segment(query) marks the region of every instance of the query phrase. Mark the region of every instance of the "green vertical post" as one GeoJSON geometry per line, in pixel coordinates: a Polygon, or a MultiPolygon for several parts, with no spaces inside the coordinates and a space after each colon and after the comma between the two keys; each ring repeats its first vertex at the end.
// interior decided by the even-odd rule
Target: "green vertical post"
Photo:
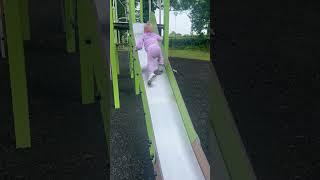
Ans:
{"type": "Polygon", "coordinates": [[[135,10],[135,0],[129,0],[129,14],[130,18],[129,16],[129,21],[132,23],[136,23],[135,10]]]}
{"type": "Polygon", "coordinates": [[[93,18],[92,12],[88,12],[88,6],[91,6],[87,0],[78,0],[77,6],[78,21],[79,43],[80,56],[81,76],[81,84],[82,104],[89,104],[94,102],[94,82],[93,67],[92,60],[98,56],[94,54],[94,48],[93,43],[95,31],[90,25],[93,18]]]}
{"type": "Polygon", "coordinates": [[[130,35],[131,41],[131,47],[133,58],[134,77],[135,81],[135,90],[136,94],[138,94],[140,93],[140,89],[139,85],[140,81],[140,72],[136,70],[139,65],[137,59],[137,53],[134,49],[135,45],[135,41],[133,35],[132,37],[133,31],[133,24],[136,23],[135,12],[135,0],[129,0],[129,19],[130,29],[131,37],[130,35]]]}
{"type": "Polygon", "coordinates": [[[29,9],[28,0],[19,0],[19,6],[16,7],[19,7],[21,20],[21,26],[23,34],[23,40],[30,40],[30,24],[29,13],[29,9]]]}
{"type": "Polygon", "coordinates": [[[117,69],[117,74],[120,75],[120,65],[119,62],[120,64],[119,59],[118,50],[116,46],[115,49],[115,54],[117,69]]]}
{"type": "Polygon", "coordinates": [[[111,0],[110,2],[110,9],[111,7],[110,16],[110,59],[111,63],[112,81],[113,87],[114,101],[114,105],[116,109],[120,108],[119,90],[118,83],[118,68],[116,55],[115,42],[114,29],[113,16],[114,12],[113,10],[111,0]]]}
{"type": "Polygon", "coordinates": [[[138,68],[140,65],[137,59],[137,55],[134,55],[134,65],[135,81],[135,89],[136,95],[140,94],[140,70],[139,72],[138,68]]]}
{"type": "Polygon", "coordinates": [[[75,10],[74,5],[75,7],[74,0],[64,0],[65,6],[65,22],[66,40],[66,44],[67,52],[71,53],[76,51],[75,38],[75,10]]]}
{"type": "Polygon", "coordinates": [[[19,4],[19,0],[4,0],[4,9],[6,26],[8,54],[9,68],[10,72],[11,88],[13,110],[15,131],[16,143],[16,148],[24,148],[31,147],[30,127],[29,118],[27,88],[25,65],[24,49],[23,44],[23,34],[21,26],[21,16],[19,15],[19,11],[16,10],[19,4]]]}
{"type": "Polygon", "coordinates": [[[130,75],[131,78],[134,78],[133,62],[133,56],[132,43],[131,36],[129,33],[128,45],[129,43],[129,61],[130,75]]]}
{"type": "Polygon", "coordinates": [[[168,56],[169,42],[169,21],[170,5],[170,0],[164,0],[164,51],[167,56],[168,56]]]}
{"type": "MultiPolygon", "coordinates": [[[[119,61],[117,48],[115,45],[114,50],[115,48],[115,53],[116,65],[117,69],[116,69],[117,71],[118,76],[120,74],[120,70],[119,61]]],[[[113,34],[114,40],[115,41],[113,42],[118,43],[118,33],[120,33],[116,30],[114,30],[114,36],[113,34]]],[[[113,19],[116,19],[116,8],[113,8],[113,19]]],[[[114,29],[114,27],[112,24],[112,28],[114,29]]],[[[112,7],[111,5],[110,7],[112,7]]],[[[110,37],[112,37],[111,35],[110,37]]],[[[113,21],[112,22],[113,24],[113,21]]]]}
{"type": "Polygon", "coordinates": [[[143,0],[140,0],[140,22],[143,23],[144,22],[143,19],[143,0]]]}

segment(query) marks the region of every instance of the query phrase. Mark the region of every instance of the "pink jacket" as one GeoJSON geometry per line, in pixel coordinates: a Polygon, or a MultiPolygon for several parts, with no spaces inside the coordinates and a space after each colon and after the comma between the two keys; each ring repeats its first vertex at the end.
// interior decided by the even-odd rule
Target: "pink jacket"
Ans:
{"type": "Polygon", "coordinates": [[[147,32],[149,33],[144,33],[140,38],[137,43],[136,47],[139,51],[141,48],[142,50],[143,44],[147,52],[150,45],[155,44],[159,43],[158,42],[158,41],[162,41],[163,38],[155,33],[151,32],[147,32]]]}

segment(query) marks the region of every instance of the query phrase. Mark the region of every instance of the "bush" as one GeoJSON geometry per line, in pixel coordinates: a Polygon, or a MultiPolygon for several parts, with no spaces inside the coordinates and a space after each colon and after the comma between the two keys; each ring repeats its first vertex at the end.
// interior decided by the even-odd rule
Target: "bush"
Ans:
{"type": "Polygon", "coordinates": [[[210,45],[210,39],[206,36],[179,36],[175,37],[169,37],[169,48],[174,49],[209,49],[210,45]]]}

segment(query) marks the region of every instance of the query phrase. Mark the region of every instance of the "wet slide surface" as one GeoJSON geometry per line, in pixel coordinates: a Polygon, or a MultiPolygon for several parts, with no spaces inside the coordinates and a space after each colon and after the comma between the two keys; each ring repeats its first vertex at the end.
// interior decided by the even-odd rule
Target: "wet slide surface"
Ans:
{"type": "MultiPolygon", "coordinates": [[[[201,170],[188,138],[176,101],[175,97],[171,88],[168,77],[165,71],[161,76],[157,76],[153,83],[153,87],[148,87],[147,82],[147,76],[144,71],[147,64],[147,56],[145,50],[143,49],[138,52],[140,65],[142,69],[143,83],[145,87],[151,118],[155,139],[155,145],[160,164],[163,179],[167,180],[174,179],[199,180],[204,178],[201,170]]],[[[134,34],[136,41],[139,39],[143,32],[143,23],[134,23],[133,28],[134,34]]]]}

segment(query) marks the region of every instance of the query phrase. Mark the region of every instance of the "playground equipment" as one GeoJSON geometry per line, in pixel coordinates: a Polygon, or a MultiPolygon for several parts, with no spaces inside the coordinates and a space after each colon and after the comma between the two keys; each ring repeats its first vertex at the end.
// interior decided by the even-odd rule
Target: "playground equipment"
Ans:
{"type": "MultiPolygon", "coordinates": [[[[147,78],[143,72],[144,67],[146,66],[147,56],[144,49],[138,52],[134,49],[137,40],[143,32],[143,8],[140,7],[140,23],[136,23],[135,6],[135,0],[128,0],[129,17],[128,19],[129,37],[130,71],[131,77],[134,81],[135,89],[136,94],[141,96],[145,114],[148,136],[150,140],[150,156],[153,158],[154,168],[157,173],[156,179],[163,179],[167,180],[174,179],[188,179],[192,180],[201,179],[210,179],[210,167],[201,146],[199,138],[195,131],[188,113],[168,59],[169,27],[169,0],[164,0],[164,45],[162,48],[165,60],[165,72],[160,76],[155,79],[155,87],[151,88],[147,86],[147,78]]],[[[157,27],[156,17],[153,12],[149,12],[149,20],[153,23],[154,27],[157,27]]],[[[109,51],[112,52],[114,60],[116,60],[115,55],[116,50],[112,44],[109,51]]],[[[114,95],[115,105],[119,94],[116,92],[114,95]]],[[[113,65],[111,71],[117,72],[116,65],[113,65]]],[[[114,86],[117,81],[116,77],[112,77],[114,86]]],[[[110,33],[110,38],[114,37],[114,34],[110,33]]],[[[155,28],[156,33],[159,33],[157,28],[155,28]]],[[[110,22],[110,26],[113,26],[113,22],[110,22]]],[[[113,31],[113,27],[109,28],[113,31]]],[[[111,74],[116,76],[116,73],[111,74]]]]}
{"type": "MultiPolygon", "coordinates": [[[[70,53],[76,52],[76,45],[79,47],[81,71],[81,84],[82,104],[89,104],[99,101],[105,130],[106,140],[108,144],[109,134],[109,95],[109,83],[108,79],[109,75],[107,70],[109,66],[107,58],[108,54],[107,50],[109,39],[108,35],[109,31],[109,21],[107,13],[109,11],[107,1],[93,0],[64,0],[64,24],[66,35],[66,51],[70,53]],[[79,42],[76,42],[76,27],[78,27],[78,36],[79,42]]],[[[0,0],[1,11],[5,15],[1,19],[2,25],[2,38],[3,42],[1,52],[2,56],[7,58],[9,65],[13,115],[16,143],[16,148],[27,148],[31,147],[27,85],[25,67],[24,40],[30,40],[29,13],[28,0],[0,0]]]]}

